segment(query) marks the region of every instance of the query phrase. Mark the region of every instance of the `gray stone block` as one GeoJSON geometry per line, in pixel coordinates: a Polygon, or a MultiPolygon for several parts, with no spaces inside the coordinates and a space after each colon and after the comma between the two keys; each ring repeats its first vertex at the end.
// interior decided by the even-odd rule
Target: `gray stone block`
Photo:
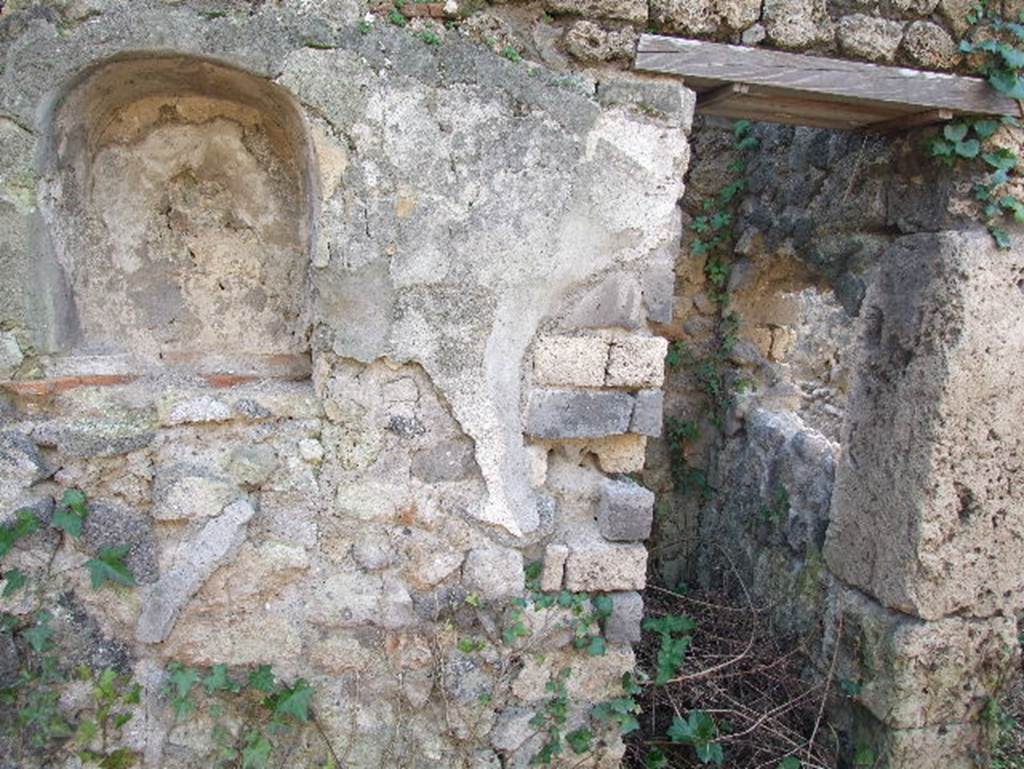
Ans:
{"type": "Polygon", "coordinates": [[[548,438],[583,438],[628,433],[634,406],[634,398],[627,393],[610,391],[536,390],[531,393],[526,420],[526,432],[534,436],[548,438]]]}
{"type": "Polygon", "coordinates": [[[615,274],[607,278],[584,294],[565,319],[565,326],[571,328],[591,328],[620,327],[632,330],[641,328],[645,319],[642,300],[643,296],[640,285],[633,275],[615,274]]]}
{"type": "Polygon", "coordinates": [[[155,582],[159,575],[159,567],[156,544],[151,518],[133,510],[101,501],[92,501],[89,505],[89,514],[84,524],[83,535],[86,546],[95,553],[109,547],[130,546],[124,561],[137,581],[143,584],[155,582]]]}
{"type": "Polygon", "coordinates": [[[434,483],[456,481],[477,476],[479,472],[475,459],[473,441],[467,438],[459,438],[442,442],[430,448],[419,451],[412,457],[411,470],[413,475],[426,483],[434,483]]]}
{"type": "Polygon", "coordinates": [[[661,437],[663,421],[663,406],[664,396],[662,390],[642,390],[636,394],[636,401],[630,427],[630,432],[653,437],[661,437]]]}
{"type": "Polygon", "coordinates": [[[182,609],[218,567],[232,558],[245,539],[247,523],[256,512],[247,501],[240,499],[227,506],[221,514],[207,522],[192,542],[181,550],[176,562],[154,587],[143,607],[136,629],[136,640],[145,643],[160,643],[169,636],[182,609]]]}
{"type": "Polygon", "coordinates": [[[605,619],[604,626],[604,635],[607,641],[612,644],[629,644],[638,643],[641,639],[641,624],[643,619],[644,605],[641,595],[636,592],[622,592],[610,594],[613,604],[612,614],[605,619]]]}
{"type": "Polygon", "coordinates": [[[646,539],[650,534],[652,524],[655,498],[653,492],[631,481],[607,479],[603,482],[598,503],[598,526],[601,533],[606,539],[613,541],[634,541],[646,539]]]}

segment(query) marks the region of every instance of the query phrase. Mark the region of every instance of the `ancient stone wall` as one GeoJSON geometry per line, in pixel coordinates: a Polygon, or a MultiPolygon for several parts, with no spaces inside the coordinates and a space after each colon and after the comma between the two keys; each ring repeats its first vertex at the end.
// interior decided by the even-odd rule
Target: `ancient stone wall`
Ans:
{"type": "MultiPolygon", "coordinates": [[[[894,140],[812,130],[765,126],[754,129],[760,147],[748,160],[749,193],[737,211],[737,238],[726,303],[716,309],[702,260],[684,252],[679,262],[675,318],[662,333],[699,351],[715,344],[716,318],[733,314],[737,340],[728,358],[735,375],[753,386],[735,393],[726,420],[716,425],[693,371],[681,366],[667,374],[666,417],[699,422],[702,437],[680,447],[662,439],[652,445],[644,479],[666,502],[656,521],[655,569],[669,585],[679,580],[735,589],[741,581],[770,611],[775,628],[808,650],[813,665],[845,690],[832,717],[848,731],[851,753],[864,747],[887,767],[976,766],[983,755],[982,712],[1001,688],[1018,655],[1016,616],[1022,605],[1015,516],[1019,442],[1003,409],[1020,410],[1014,378],[1023,323],[1019,310],[1020,250],[997,251],[990,237],[971,222],[970,205],[961,197],[971,184],[921,155],[919,135],[894,140]],[[680,481],[671,454],[679,451],[709,479],[705,496],[680,481]]],[[[684,209],[696,217],[702,199],[715,193],[737,155],[729,125],[698,121],[684,209]]]]}
{"type": "MultiPolygon", "coordinates": [[[[664,582],[745,580],[783,632],[803,639],[819,672],[859,691],[835,715],[855,745],[871,745],[887,767],[970,766],[980,742],[979,716],[1016,653],[1018,498],[1016,361],[1020,356],[1020,254],[1000,252],[962,216],[967,181],[923,161],[916,143],[789,128],[758,128],[725,308],[741,318],[728,364],[752,385],[720,424],[700,412],[699,384],[681,367],[662,369],[668,341],[712,345],[723,312],[681,234],[734,157],[728,126],[703,122],[692,138],[697,161],[683,196],[693,96],[677,81],[623,75],[642,30],[936,69],[969,69],[957,49],[970,3],[795,0],[408,4],[405,30],[386,22],[393,6],[330,0],[273,3],[124,3],[90,0],[34,5],[10,0],[0,24],[0,374],[3,378],[0,515],[25,505],[49,523],[65,488],[85,489],[92,509],[80,539],[38,533],[3,563],[41,579],[48,570],[65,576],[53,622],[66,661],[133,673],[145,690],[124,743],[153,766],[204,766],[217,748],[210,714],[176,721],[165,688],[168,662],[243,670],[270,663],[283,681],[310,680],[325,737],[350,766],[524,767],[546,744],[535,720],[565,691],[569,729],[590,724],[599,737],[590,763],[613,766],[622,748],[615,733],[588,719],[589,706],[620,694],[620,675],[632,668],[648,560],[642,541],[654,526],[656,575],[664,582]],[[685,453],[716,492],[710,500],[677,489],[661,414],[703,422],[685,453]],[[82,562],[122,543],[140,588],[91,590],[82,562]],[[598,617],[602,644],[576,649],[580,612],[598,617]],[[524,595],[543,591],[569,596],[567,607],[538,604],[524,595]]],[[[5,597],[1,608],[30,624],[34,602],[5,597]]],[[[324,764],[324,744],[314,739],[292,749],[324,764]]],[[[0,635],[0,677],[20,650],[0,635]]]]}
{"type": "MultiPolygon", "coordinates": [[[[166,688],[168,665],[225,666],[237,677],[269,664],[281,682],[312,684],[318,731],[278,760],[322,766],[330,749],[348,766],[525,767],[549,738],[531,722],[564,683],[567,730],[587,727],[592,705],[620,694],[638,634],[653,494],[622,475],[642,468],[647,438],[660,433],[665,340],[652,333],[650,322],[669,319],[693,94],[675,80],[637,80],[660,109],[639,109],[631,80],[608,80],[599,87],[505,59],[451,34],[441,49],[389,26],[360,31],[352,8],[266,7],[213,12],[201,4],[131,3],[22,10],[0,21],[4,71],[0,95],[0,326],[4,343],[0,499],[4,524],[28,509],[42,527],[6,557],[3,568],[43,586],[1,599],[18,632],[32,626],[43,598],[63,665],[116,669],[143,684],[132,722],[113,742],[143,756],[147,766],[206,766],[217,749],[217,717],[247,740],[231,713],[176,720],[166,688]],[[84,563],[118,547],[138,587],[92,587],[84,563]],[[59,533],[67,488],[85,491],[90,511],[79,536],[59,533]],[[568,603],[526,602],[528,584],[568,603]]],[[[613,766],[622,748],[617,732],[595,721],[591,764],[613,766]]],[[[4,733],[0,765],[48,765],[45,752],[22,754],[18,734],[4,733]]],[[[0,671],[8,685],[27,646],[5,630],[0,671]]]]}
{"type": "MultiPolygon", "coordinates": [[[[553,66],[566,66],[565,52],[578,62],[630,62],[638,35],[647,32],[820,54],[887,64],[897,64],[932,70],[957,70],[970,66],[957,44],[969,27],[967,17],[973,5],[965,0],[649,0],[625,0],[616,3],[603,0],[547,0],[525,3],[509,0],[478,11],[470,24],[481,36],[501,47],[511,44],[553,66]]],[[[1006,0],[998,4],[1007,18],[1015,18],[1023,6],[1015,0],[1006,0]]]]}

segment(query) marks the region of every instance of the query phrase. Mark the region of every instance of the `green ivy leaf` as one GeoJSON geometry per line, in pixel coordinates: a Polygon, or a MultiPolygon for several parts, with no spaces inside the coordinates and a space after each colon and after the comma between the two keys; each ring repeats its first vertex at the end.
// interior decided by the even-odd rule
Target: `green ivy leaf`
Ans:
{"type": "Polygon", "coordinates": [[[276,688],[276,684],[274,675],[270,666],[264,664],[250,672],[248,681],[250,687],[259,691],[267,693],[273,692],[276,688]]]}
{"type": "Polygon", "coordinates": [[[117,694],[116,686],[117,672],[111,668],[105,668],[96,681],[96,692],[100,700],[110,701],[116,698],[117,694]]]}
{"type": "Polygon", "coordinates": [[[1010,248],[1012,244],[1012,240],[1009,234],[1001,228],[989,226],[989,231],[999,248],[1004,250],[1010,248]]]}
{"type": "Polygon", "coordinates": [[[787,756],[778,765],[777,769],[801,769],[802,763],[799,759],[794,756],[787,756]]]}
{"type": "Polygon", "coordinates": [[[671,741],[692,745],[696,752],[699,759],[704,763],[713,763],[720,766],[724,759],[724,753],[720,745],[714,742],[718,735],[718,729],[712,717],[702,710],[694,710],[689,713],[685,720],[676,715],[667,733],[671,741]]]}
{"type": "Polygon", "coordinates": [[[230,677],[226,665],[221,663],[213,666],[210,673],[202,681],[203,685],[207,692],[220,691],[229,691],[236,692],[240,690],[240,685],[230,677]]]}
{"type": "Polygon", "coordinates": [[[40,525],[39,518],[33,510],[26,508],[15,511],[15,522],[0,527],[0,558],[4,557],[13,547],[18,540],[25,538],[37,531],[40,525]]]}
{"type": "Polygon", "coordinates": [[[299,678],[292,687],[284,689],[276,702],[274,710],[277,715],[288,715],[304,722],[309,719],[309,708],[315,691],[305,680],[299,678]]]}
{"type": "Polygon", "coordinates": [[[243,769],[265,769],[268,765],[270,754],[272,749],[272,745],[262,733],[258,731],[253,731],[248,736],[246,745],[242,751],[243,769]]]}
{"type": "Polygon", "coordinates": [[[6,598],[12,595],[26,584],[27,580],[27,576],[18,568],[12,568],[5,572],[3,576],[5,581],[4,588],[0,596],[6,598]]]}
{"type": "Polygon", "coordinates": [[[943,129],[943,135],[945,139],[954,144],[958,143],[964,139],[968,132],[968,127],[965,123],[959,122],[955,122],[946,124],[943,129]]]}
{"type": "Polygon", "coordinates": [[[85,565],[89,569],[92,587],[97,590],[107,583],[111,582],[133,587],[137,584],[133,574],[125,563],[124,558],[129,551],[129,546],[118,546],[101,549],[96,557],[87,561],[85,565]]]}
{"type": "Polygon", "coordinates": [[[199,673],[196,669],[173,662],[168,668],[169,673],[167,687],[172,695],[172,702],[176,718],[180,720],[189,714],[195,707],[190,698],[190,693],[200,678],[199,673]]]}
{"type": "Polygon", "coordinates": [[[713,764],[720,767],[724,761],[724,752],[722,746],[718,743],[707,743],[695,747],[696,754],[701,761],[706,764],[713,764]]]}
{"type": "Polygon", "coordinates": [[[53,646],[52,640],[53,630],[49,625],[52,615],[49,611],[43,610],[36,613],[36,624],[32,627],[24,631],[23,636],[35,652],[41,653],[47,650],[53,646]]]}
{"type": "Polygon", "coordinates": [[[1024,67],[1024,52],[1021,51],[1010,45],[1003,43],[998,46],[998,53],[1008,68],[1017,70],[1024,67]]]}
{"type": "Polygon", "coordinates": [[[844,678],[840,682],[840,688],[848,697],[858,697],[862,692],[862,684],[858,681],[844,678]]]}
{"type": "Polygon", "coordinates": [[[582,727],[566,734],[566,740],[575,754],[582,754],[587,752],[591,749],[593,740],[593,734],[587,727],[582,727]]]}
{"type": "Polygon", "coordinates": [[[587,654],[590,656],[603,656],[606,652],[606,642],[605,638],[599,635],[596,635],[591,637],[587,647],[587,654]]]}
{"type": "Polygon", "coordinates": [[[67,532],[73,538],[78,539],[81,535],[84,522],[88,515],[86,497],[84,493],[76,489],[67,489],[54,512],[52,520],[52,525],[67,532]]]}
{"type": "Polygon", "coordinates": [[[592,604],[595,614],[600,618],[606,618],[612,615],[614,604],[613,600],[610,596],[602,594],[597,596],[593,599],[592,604]]]}
{"type": "Polygon", "coordinates": [[[976,134],[982,139],[987,139],[994,135],[998,129],[1000,124],[996,119],[980,119],[974,122],[972,126],[976,134]]]}
{"type": "Polygon", "coordinates": [[[997,90],[1012,98],[1019,99],[1024,98],[1024,85],[1015,71],[1001,68],[991,72],[988,79],[990,84],[997,90]]]}
{"type": "Polygon", "coordinates": [[[129,769],[129,767],[135,766],[139,758],[138,754],[126,748],[118,748],[105,756],[99,763],[100,769],[129,769]]]}
{"type": "Polygon", "coordinates": [[[99,733],[99,725],[95,720],[89,719],[83,719],[78,725],[75,732],[74,737],[75,742],[81,746],[88,746],[99,733]]]}
{"type": "Polygon", "coordinates": [[[971,138],[965,141],[959,142],[955,145],[955,151],[958,156],[969,159],[973,159],[979,155],[981,148],[981,143],[976,139],[971,138]]]}
{"type": "Polygon", "coordinates": [[[854,766],[859,768],[874,767],[876,760],[874,751],[868,747],[864,746],[860,746],[856,750],[854,758],[854,766]]]}
{"type": "Polygon", "coordinates": [[[645,769],[668,769],[669,765],[668,758],[659,748],[652,748],[648,753],[645,760],[645,769]]]}

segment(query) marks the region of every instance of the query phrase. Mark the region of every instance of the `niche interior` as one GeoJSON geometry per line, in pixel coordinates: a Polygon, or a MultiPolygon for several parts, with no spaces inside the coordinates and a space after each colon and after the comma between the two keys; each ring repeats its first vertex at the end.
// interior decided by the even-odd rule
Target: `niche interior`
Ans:
{"type": "Polygon", "coordinates": [[[309,371],[307,281],[316,200],[312,152],[303,120],[291,97],[282,89],[255,76],[218,63],[193,58],[152,56],[110,61],[81,76],[61,100],[53,118],[53,145],[45,195],[51,244],[63,288],[63,328],[55,335],[60,355],[53,357],[65,367],[145,370],[170,365],[198,372],[300,375],[309,371]]]}

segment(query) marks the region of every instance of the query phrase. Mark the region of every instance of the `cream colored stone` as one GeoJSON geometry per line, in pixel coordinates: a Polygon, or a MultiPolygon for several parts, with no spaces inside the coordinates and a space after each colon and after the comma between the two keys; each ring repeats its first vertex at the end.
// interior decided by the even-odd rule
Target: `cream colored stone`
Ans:
{"type": "Polygon", "coordinates": [[[643,545],[625,545],[608,543],[596,536],[589,536],[579,541],[569,543],[570,550],[565,565],[565,588],[574,592],[600,591],[605,592],[643,590],[646,583],[647,551],[643,545]]]}
{"type": "Polygon", "coordinates": [[[664,380],[664,363],[668,347],[668,341],[662,337],[650,336],[630,336],[614,340],[610,349],[605,385],[617,387],[661,387],[664,380]]]}
{"type": "Polygon", "coordinates": [[[543,569],[541,579],[541,590],[548,592],[560,591],[562,587],[566,560],[569,554],[569,548],[563,544],[550,544],[545,549],[543,561],[543,569]]]}
{"type": "Polygon", "coordinates": [[[302,645],[298,629],[285,617],[264,612],[233,616],[229,622],[222,617],[206,617],[186,611],[178,620],[171,635],[161,648],[166,657],[191,665],[208,666],[221,663],[240,666],[269,663],[283,672],[294,669],[301,659],[302,645]]]}
{"type": "Polygon", "coordinates": [[[538,338],[534,348],[534,376],[538,384],[553,386],[567,386],[598,387],[603,386],[608,362],[609,345],[607,341],[596,337],[555,336],[538,338]]]}
{"type": "Polygon", "coordinates": [[[545,485],[548,469],[548,456],[550,449],[549,445],[540,443],[526,445],[527,470],[531,486],[534,488],[539,488],[545,485]]]}
{"type": "Polygon", "coordinates": [[[551,694],[546,688],[547,683],[562,669],[569,668],[571,672],[566,680],[566,689],[570,698],[585,702],[600,702],[622,695],[622,675],[634,670],[636,662],[632,648],[608,648],[604,655],[593,657],[574,650],[558,651],[543,655],[530,655],[525,657],[523,666],[512,685],[512,694],[527,703],[549,699],[551,694]]]}
{"type": "Polygon", "coordinates": [[[864,317],[873,319],[847,404],[846,431],[831,500],[831,518],[824,553],[829,568],[845,582],[875,596],[883,605],[930,620],[952,615],[989,617],[1020,605],[1024,589],[1024,572],[1011,566],[1020,562],[1024,519],[1014,512],[1024,507],[1024,484],[1009,482],[1020,476],[1024,442],[1020,427],[1024,398],[1018,370],[1006,362],[1024,360],[1024,315],[1006,308],[1020,308],[1024,254],[1019,249],[997,252],[985,231],[908,236],[898,240],[863,303],[864,317]]]}
{"type": "Polygon", "coordinates": [[[333,634],[314,643],[311,648],[310,657],[312,664],[322,671],[332,675],[341,675],[348,672],[357,671],[363,671],[369,668],[378,657],[354,638],[333,634]]]}
{"type": "Polygon", "coordinates": [[[284,587],[301,577],[310,565],[306,549],[299,545],[282,542],[267,541],[256,545],[249,543],[243,545],[234,561],[222,567],[212,574],[194,599],[193,609],[199,611],[229,610],[231,613],[258,609],[261,603],[277,596],[284,587]]]}
{"type": "Polygon", "coordinates": [[[632,434],[626,434],[585,441],[586,450],[596,455],[600,468],[607,473],[621,473],[636,472],[643,469],[646,457],[647,436],[632,434]]]}

